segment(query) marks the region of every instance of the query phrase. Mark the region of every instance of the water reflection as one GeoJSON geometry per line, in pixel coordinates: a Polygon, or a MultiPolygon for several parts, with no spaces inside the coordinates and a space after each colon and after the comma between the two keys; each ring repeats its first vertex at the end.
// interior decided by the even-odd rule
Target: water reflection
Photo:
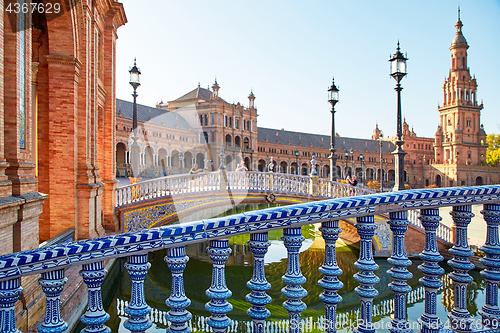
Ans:
{"type": "MultiPolygon", "coordinates": [[[[227,263],[227,286],[234,294],[228,301],[235,307],[228,315],[234,322],[227,332],[251,332],[251,322],[245,311],[251,306],[245,300],[245,295],[249,293],[246,283],[252,276],[252,254],[246,242],[248,235],[230,238],[230,245],[233,251],[227,263]]],[[[204,307],[209,300],[205,293],[211,282],[212,266],[206,250],[208,243],[200,243],[187,246],[186,250],[190,258],[184,275],[187,296],[191,299],[192,303],[188,310],[193,313],[192,331],[209,332],[205,321],[210,315],[204,307]]],[[[317,296],[324,291],[316,282],[323,277],[318,271],[324,260],[324,248],[312,246],[317,236],[314,226],[305,226],[303,231],[308,241],[309,247],[300,253],[301,270],[307,281],[303,286],[309,293],[303,300],[309,308],[301,314],[305,321],[304,332],[320,332],[319,325],[324,315],[324,306],[317,296]]],[[[170,272],[164,260],[167,251],[158,251],[149,255],[152,265],[145,282],[146,295],[148,304],[154,309],[151,318],[155,324],[148,332],[163,332],[168,325],[165,321],[164,314],[169,310],[164,303],[170,294],[171,282],[170,272]]],[[[338,265],[344,272],[339,278],[345,286],[338,292],[344,299],[339,305],[337,319],[342,330],[347,331],[350,325],[355,325],[359,309],[359,298],[353,289],[359,284],[352,277],[357,271],[353,264],[357,259],[359,250],[345,246],[337,248],[338,265]]],[[[274,254],[274,259],[266,264],[266,276],[272,287],[267,293],[274,299],[267,307],[271,312],[269,332],[287,332],[286,320],[289,314],[281,307],[285,299],[279,290],[286,285],[280,279],[286,271],[286,252],[278,261],[279,255],[274,254]]],[[[120,324],[126,319],[123,311],[130,297],[130,280],[123,266],[124,258],[114,266],[120,273],[114,274],[122,277],[114,283],[119,287],[112,297],[108,312],[112,317],[107,324],[115,332],[127,332],[120,324]]],[[[374,299],[374,321],[388,322],[388,317],[393,313],[392,293],[388,287],[390,279],[386,272],[390,267],[386,260],[377,259],[380,268],[377,272],[381,282],[375,285],[380,294],[374,299]]],[[[423,312],[424,290],[417,281],[422,275],[417,268],[420,261],[414,260],[414,264],[408,268],[414,276],[408,282],[412,289],[408,297],[408,319],[414,323],[423,312]]],[[[471,272],[475,279],[467,292],[468,308],[473,316],[478,316],[477,312],[484,302],[484,284],[480,281],[478,272],[471,272]]],[[[439,310],[443,319],[453,306],[453,296],[451,281],[448,277],[450,270],[446,266],[446,272],[442,279],[444,286],[440,291],[439,301],[442,305],[439,310]]],[[[272,231],[270,237],[276,245],[283,244],[279,238],[282,231],[272,231]]]]}

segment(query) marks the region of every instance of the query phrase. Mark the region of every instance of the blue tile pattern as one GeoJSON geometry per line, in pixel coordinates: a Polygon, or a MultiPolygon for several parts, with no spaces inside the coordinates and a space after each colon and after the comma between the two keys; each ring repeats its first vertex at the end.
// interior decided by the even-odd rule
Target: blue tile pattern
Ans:
{"type": "Polygon", "coordinates": [[[357,197],[340,198],[248,212],[230,217],[226,217],[147,229],[141,231],[56,245],[51,247],[38,249],[0,256],[0,281],[22,275],[36,274],[71,265],[83,264],[92,261],[139,254],[153,251],[157,249],[175,247],[207,239],[223,238],[239,234],[259,232],[310,223],[323,222],[341,218],[353,218],[370,214],[377,214],[410,209],[433,208],[443,206],[478,203],[495,204],[500,202],[500,185],[489,186],[409,190],[383,194],[374,194],[357,197]]]}

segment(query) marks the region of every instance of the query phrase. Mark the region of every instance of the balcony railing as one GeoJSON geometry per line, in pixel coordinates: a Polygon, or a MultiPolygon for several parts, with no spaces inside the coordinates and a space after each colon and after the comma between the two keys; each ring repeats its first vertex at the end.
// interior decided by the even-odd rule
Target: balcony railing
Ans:
{"type": "Polygon", "coordinates": [[[399,332],[410,332],[406,308],[413,295],[406,281],[413,276],[406,268],[412,263],[406,256],[405,236],[409,223],[407,210],[420,209],[418,218],[426,234],[420,257],[424,262],[418,266],[425,276],[419,280],[425,292],[425,309],[418,320],[424,332],[439,332],[446,318],[439,318],[436,305],[437,290],[442,287],[444,270],[437,264],[444,259],[437,250],[436,231],[440,222],[439,207],[454,206],[451,213],[456,229],[454,245],[448,252],[454,257],[447,262],[454,271],[449,275],[454,285],[454,305],[448,317],[452,330],[459,332],[498,330],[500,315],[498,304],[498,284],[500,280],[500,245],[498,228],[500,223],[500,186],[485,186],[413,190],[333,199],[248,212],[225,217],[149,229],[137,232],[92,239],[0,256],[0,332],[17,332],[15,320],[15,305],[21,291],[20,281],[22,276],[41,274],[39,282],[46,295],[46,319],[38,328],[38,332],[63,332],[68,325],[61,318],[60,296],[66,281],[65,268],[82,264],[81,276],[88,287],[88,306],[80,321],[87,325],[85,332],[107,332],[105,324],[109,316],[103,309],[100,288],[106,274],[103,261],[111,258],[128,257],[127,269],[132,281],[132,295],[124,311],[129,317],[123,326],[131,332],[143,332],[153,324],[148,316],[152,312],[144,298],[144,280],[150,265],[147,253],[167,248],[166,263],[172,273],[172,292],[166,303],[170,310],[164,315],[171,332],[187,332],[192,319],[189,309],[190,301],[183,290],[192,287],[183,283],[183,272],[189,259],[185,251],[185,244],[209,241],[208,252],[213,263],[212,285],[207,287],[206,295],[211,299],[205,307],[212,315],[205,321],[213,332],[223,332],[233,323],[228,316],[233,306],[226,300],[232,296],[225,283],[225,264],[231,252],[227,237],[250,233],[249,245],[253,254],[254,275],[248,277],[249,293],[246,298],[251,305],[248,312],[253,332],[264,332],[269,312],[265,306],[272,300],[266,293],[270,286],[265,277],[264,257],[269,246],[268,230],[283,229],[282,239],[287,250],[288,265],[283,280],[286,284],[281,293],[288,299],[282,304],[289,316],[287,327],[293,333],[301,331],[301,314],[306,307],[301,299],[308,293],[301,285],[306,281],[300,269],[299,250],[304,239],[301,233],[301,225],[322,223],[320,230],[325,243],[325,262],[319,269],[324,276],[318,283],[325,291],[318,296],[325,304],[325,332],[335,332],[337,318],[336,310],[343,297],[337,291],[343,287],[337,277],[343,273],[337,265],[335,245],[341,231],[338,219],[355,218],[360,241],[360,255],[354,265],[359,271],[353,276],[360,286],[355,289],[361,300],[356,332],[375,333],[371,320],[374,314],[373,299],[378,293],[374,286],[380,280],[374,273],[378,268],[372,254],[372,240],[376,227],[373,214],[389,214],[389,224],[393,237],[393,254],[388,260],[392,267],[388,272],[392,280],[388,287],[394,292],[392,327],[399,332]],[[481,323],[475,322],[467,309],[467,284],[473,280],[467,271],[475,267],[469,260],[473,253],[468,246],[468,227],[473,215],[470,207],[474,204],[484,204],[482,214],[487,225],[484,246],[480,249],[486,254],[481,260],[485,267],[480,273],[486,282],[486,301],[478,312],[482,319],[481,323]]]}

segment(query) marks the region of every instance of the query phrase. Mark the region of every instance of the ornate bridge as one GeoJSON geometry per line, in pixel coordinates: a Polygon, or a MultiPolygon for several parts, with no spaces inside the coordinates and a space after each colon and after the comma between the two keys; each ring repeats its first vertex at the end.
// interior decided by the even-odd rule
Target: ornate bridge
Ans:
{"type": "Polygon", "coordinates": [[[440,222],[439,207],[454,206],[451,213],[456,229],[456,239],[449,253],[453,258],[447,262],[454,269],[450,277],[454,285],[453,308],[448,317],[453,330],[463,332],[497,330],[500,313],[498,306],[498,294],[500,251],[499,233],[500,215],[500,186],[487,186],[413,190],[335,199],[265,209],[226,217],[147,229],[141,231],[58,245],[51,247],[16,253],[0,257],[0,332],[17,332],[15,321],[15,305],[21,291],[20,283],[21,277],[33,274],[41,274],[40,284],[46,295],[46,319],[38,328],[39,332],[63,332],[68,325],[62,320],[59,299],[65,283],[65,269],[71,266],[82,265],[81,275],[89,290],[87,310],[80,319],[86,326],[85,332],[110,332],[104,324],[110,316],[103,310],[100,287],[106,274],[104,260],[120,257],[128,257],[127,269],[132,281],[132,292],[130,302],[124,311],[129,316],[124,325],[130,332],[141,332],[153,325],[148,316],[151,311],[144,298],[144,280],[149,268],[148,253],[167,248],[165,261],[172,273],[172,293],[165,302],[170,309],[166,315],[170,331],[186,333],[193,320],[189,310],[190,301],[183,290],[194,287],[183,283],[183,272],[189,260],[184,245],[208,240],[210,244],[207,250],[213,263],[212,285],[207,287],[206,295],[211,299],[205,307],[212,315],[205,321],[213,332],[223,332],[233,323],[229,317],[232,307],[226,299],[232,296],[225,283],[225,264],[231,251],[227,237],[250,233],[249,245],[253,254],[253,276],[248,277],[249,293],[245,299],[252,305],[247,312],[252,321],[252,332],[264,332],[270,315],[265,306],[272,300],[266,293],[270,286],[265,277],[264,258],[269,247],[268,230],[283,229],[282,239],[287,250],[287,270],[282,279],[286,284],[281,293],[288,299],[282,304],[289,317],[287,322],[288,332],[301,332],[301,314],[307,307],[301,300],[308,292],[301,286],[305,281],[299,260],[299,250],[304,239],[301,233],[301,225],[321,223],[320,231],[325,242],[324,264],[318,269],[324,276],[317,284],[325,291],[318,296],[325,304],[325,332],[334,332],[337,324],[336,310],[343,297],[337,291],[343,287],[337,277],[342,273],[337,264],[335,244],[342,230],[339,226],[339,219],[356,218],[355,226],[361,240],[359,258],[354,264],[358,271],[354,276],[359,285],[354,291],[361,297],[356,332],[375,333],[371,320],[374,313],[373,299],[379,293],[374,286],[380,279],[373,273],[379,268],[373,259],[372,242],[377,226],[374,221],[374,214],[389,214],[388,224],[392,234],[392,256],[387,260],[392,266],[388,273],[393,281],[388,285],[394,294],[393,301],[394,315],[390,324],[399,331],[410,332],[406,314],[409,287],[406,281],[413,275],[406,269],[412,262],[407,258],[405,237],[409,224],[407,210],[420,209],[419,219],[425,231],[425,240],[421,247],[420,257],[423,261],[419,268],[425,276],[419,280],[425,291],[425,308],[418,320],[424,332],[439,332],[443,327],[443,318],[439,318],[436,306],[437,291],[444,283],[439,279],[445,271],[437,264],[444,259],[438,252],[436,231],[440,222]],[[481,248],[485,255],[481,260],[485,267],[480,273],[486,282],[485,303],[478,312],[482,319],[480,326],[467,310],[466,288],[473,278],[467,272],[475,266],[468,260],[473,254],[468,245],[468,226],[473,216],[471,209],[472,204],[484,204],[482,213],[487,226],[485,245],[481,248]]]}
{"type": "MultiPolygon", "coordinates": [[[[374,193],[371,189],[351,186],[346,184],[317,177],[317,175],[304,176],[265,172],[227,172],[223,169],[216,172],[164,177],[118,188],[116,193],[117,213],[124,232],[137,231],[166,224],[177,219],[181,221],[191,218],[193,213],[199,211],[211,211],[213,217],[238,204],[253,203],[272,203],[286,205],[336,198],[351,197],[374,193]]],[[[377,214],[375,221],[377,228],[374,238],[375,255],[390,256],[392,239],[390,231],[386,223],[389,217],[383,214],[377,214]]],[[[408,215],[411,237],[419,239],[424,236],[424,229],[418,219],[419,210],[409,210],[408,215]]],[[[441,223],[436,231],[440,248],[452,242],[452,229],[441,223]]],[[[360,242],[356,230],[352,227],[340,236],[350,242],[360,242]]],[[[354,226],[355,219],[345,219],[342,223],[344,229],[349,229],[344,221],[354,226]]]]}
{"type": "Polygon", "coordinates": [[[361,188],[312,176],[303,176],[287,174],[256,172],[228,172],[221,170],[217,172],[204,173],[189,175],[168,176],[118,188],[116,192],[117,213],[125,232],[134,231],[161,225],[196,211],[224,205],[229,206],[249,202],[267,202],[279,204],[301,203],[313,200],[353,196],[374,193],[368,188],[361,188]]]}

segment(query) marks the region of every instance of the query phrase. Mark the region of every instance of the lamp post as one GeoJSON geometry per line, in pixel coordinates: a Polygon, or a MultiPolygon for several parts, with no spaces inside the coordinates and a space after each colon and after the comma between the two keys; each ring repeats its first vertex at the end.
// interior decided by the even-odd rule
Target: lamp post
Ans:
{"type": "Polygon", "coordinates": [[[406,62],[407,60],[400,51],[400,45],[398,40],[397,51],[390,60],[391,76],[396,80],[397,84],[395,89],[397,92],[397,133],[396,150],[391,153],[394,155],[396,173],[395,178],[395,184],[393,190],[396,191],[405,189],[404,182],[404,155],[407,153],[403,151],[402,130],[401,101],[401,93],[402,89],[400,82],[407,75],[406,66],[406,62]]]}
{"type": "Polygon", "coordinates": [[[296,175],[298,175],[298,161],[299,151],[297,151],[299,150],[295,151],[296,161],[296,175]]]}
{"type": "Polygon", "coordinates": [[[351,167],[351,171],[350,175],[351,177],[355,176],[355,172],[353,162],[354,164],[353,159],[353,149],[351,148],[349,152],[350,153],[351,167]]]}
{"type": "Polygon", "coordinates": [[[365,184],[363,182],[364,177],[363,176],[363,170],[364,162],[364,158],[363,154],[360,154],[359,159],[360,157],[361,165],[361,172],[360,179],[361,177],[360,182],[361,184],[365,184]]]}
{"type": "Polygon", "coordinates": [[[380,191],[382,194],[383,190],[383,180],[384,182],[383,173],[383,163],[382,146],[382,139],[383,135],[381,133],[379,137],[380,151],[380,177],[381,183],[380,191]]]}
{"type": "Polygon", "coordinates": [[[335,142],[335,123],[334,118],[335,112],[334,108],[336,104],[339,100],[339,89],[335,86],[333,78],[332,80],[332,86],[328,89],[329,99],[329,103],[331,104],[332,108],[331,112],[332,116],[331,137],[330,156],[329,154],[330,164],[330,180],[335,182],[336,178],[336,165],[335,142]]]}
{"type": "Polygon", "coordinates": [[[348,157],[349,155],[346,149],[345,154],[345,177],[346,179],[348,175],[347,171],[347,167],[348,157]]]}
{"type": "Polygon", "coordinates": [[[138,95],[136,94],[137,89],[140,85],[140,77],[141,73],[139,69],[136,65],[136,59],[134,59],[134,66],[129,70],[130,76],[129,82],[133,89],[133,138],[132,136],[133,142],[131,146],[131,157],[132,171],[131,184],[135,183],[140,181],[139,176],[139,153],[140,149],[136,139],[138,139],[137,132],[137,102],[136,100],[138,95]]]}

